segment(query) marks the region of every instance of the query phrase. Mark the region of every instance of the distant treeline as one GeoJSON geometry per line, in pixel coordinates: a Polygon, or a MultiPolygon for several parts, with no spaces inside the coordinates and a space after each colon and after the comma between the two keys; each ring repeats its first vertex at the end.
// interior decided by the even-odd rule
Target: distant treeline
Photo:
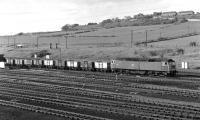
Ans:
{"type": "Polygon", "coordinates": [[[117,17],[116,18],[106,19],[102,21],[99,23],[93,23],[91,22],[86,25],[72,24],[67,24],[61,27],[62,31],[72,31],[81,30],[83,26],[86,27],[87,25],[88,29],[90,26],[98,26],[102,28],[111,28],[118,27],[135,26],[139,26],[152,25],[165,24],[169,24],[178,22],[180,23],[187,22],[187,19],[183,17],[179,18],[179,17],[170,18],[166,18],[158,17],[156,14],[146,15],[139,13],[141,14],[134,15],[133,17],[129,16],[125,16],[125,17],[121,19],[117,17]]]}

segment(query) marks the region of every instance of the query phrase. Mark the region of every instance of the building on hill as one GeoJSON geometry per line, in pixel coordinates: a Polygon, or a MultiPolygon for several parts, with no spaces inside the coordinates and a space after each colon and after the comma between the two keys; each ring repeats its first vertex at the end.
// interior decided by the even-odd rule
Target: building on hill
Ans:
{"type": "Polygon", "coordinates": [[[162,18],[175,18],[177,16],[177,12],[173,11],[171,12],[163,12],[161,15],[162,18]]]}
{"type": "Polygon", "coordinates": [[[162,12],[153,12],[153,16],[161,16],[162,14],[162,12]]]}
{"type": "Polygon", "coordinates": [[[181,16],[190,15],[194,15],[195,14],[194,11],[182,11],[178,12],[178,15],[181,16]]]}
{"type": "Polygon", "coordinates": [[[134,19],[139,19],[144,18],[144,14],[140,13],[136,15],[134,15],[134,19]]]}
{"type": "Polygon", "coordinates": [[[200,14],[199,15],[198,13],[193,15],[188,19],[199,19],[200,21],[200,14]]]}
{"type": "Polygon", "coordinates": [[[160,19],[162,14],[162,12],[154,12],[153,15],[153,19],[160,19]]]}

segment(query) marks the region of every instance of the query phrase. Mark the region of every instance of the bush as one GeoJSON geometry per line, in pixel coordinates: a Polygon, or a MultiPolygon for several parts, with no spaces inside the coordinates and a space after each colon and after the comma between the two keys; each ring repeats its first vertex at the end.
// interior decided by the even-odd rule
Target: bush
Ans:
{"type": "Polygon", "coordinates": [[[163,41],[167,39],[163,37],[161,37],[157,39],[159,40],[157,41],[163,41]]]}
{"type": "Polygon", "coordinates": [[[158,52],[156,51],[151,51],[149,52],[150,56],[157,56],[158,54],[158,52]]]}
{"type": "Polygon", "coordinates": [[[78,27],[80,25],[78,24],[74,24],[70,26],[72,27],[70,28],[78,27]]]}
{"type": "Polygon", "coordinates": [[[70,25],[68,24],[65,25],[61,28],[63,32],[64,31],[68,31],[70,29],[70,25]]]}
{"type": "Polygon", "coordinates": [[[97,25],[97,23],[88,23],[88,25],[97,25]]]}
{"type": "Polygon", "coordinates": [[[114,22],[110,19],[105,19],[107,20],[103,20],[101,23],[102,26],[105,26],[107,24],[112,23],[114,22]]]}
{"type": "Polygon", "coordinates": [[[183,50],[185,49],[179,48],[175,51],[179,54],[184,54],[185,51],[183,50]]]}
{"type": "Polygon", "coordinates": [[[23,35],[25,33],[21,32],[16,35],[23,35]]]}
{"type": "Polygon", "coordinates": [[[75,24],[69,25],[71,24],[67,24],[63,26],[62,26],[61,30],[64,31],[74,31],[79,29],[77,28],[79,25],[80,24],[75,24]]]}
{"type": "Polygon", "coordinates": [[[137,49],[136,51],[135,49],[134,54],[137,55],[138,53],[137,49]]]}
{"type": "Polygon", "coordinates": [[[182,23],[188,22],[189,21],[185,18],[182,18],[182,20],[181,18],[179,22],[182,23]]]}
{"type": "Polygon", "coordinates": [[[191,42],[190,41],[189,46],[194,47],[196,47],[198,45],[197,42],[193,42],[195,41],[191,42]]]}

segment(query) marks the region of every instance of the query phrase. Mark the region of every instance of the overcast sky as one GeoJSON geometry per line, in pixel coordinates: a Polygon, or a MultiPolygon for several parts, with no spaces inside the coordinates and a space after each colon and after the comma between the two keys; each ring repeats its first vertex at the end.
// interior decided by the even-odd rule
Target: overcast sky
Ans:
{"type": "Polygon", "coordinates": [[[82,24],[86,24],[89,22],[99,22],[105,19],[110,18],[117,17],[121,18],[125,16],[132,16],[139,13],[143,13],[148,14],[157,11],[172,11],[193,10],[196,12],[200,11],[199,0],[0,0],[0,35],[11,34],[15,34],[21,32],[46,31],[60,30],[61,27],[66,24],[71,24],[75,23],[82,24]]]}

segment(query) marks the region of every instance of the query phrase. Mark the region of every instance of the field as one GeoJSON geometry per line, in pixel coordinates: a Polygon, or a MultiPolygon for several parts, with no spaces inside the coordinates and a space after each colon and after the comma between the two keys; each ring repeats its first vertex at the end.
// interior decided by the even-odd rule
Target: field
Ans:
{"type": "MultiPolygon", "coordinates": [[[[158,57],[162,55],[172,58],[178,61],[183,60],[187,61],[191,61],[191,55],[195,55],[198,60],[198,55],[196,55],[199,51],[197,47],[191,47],[189,42],[195,42],[199,43],[199,35],[175,39],[161,42],[149,43],[147,47],[143,45],[135,46],[135,43],[153,40],[156,40],[160,38],[174,37],[184,35],[191,33],[200,33],[200,23],[196,22],[185,22],[187,23],[175,24],[160,25],[148,26],[142,26],[120,27],[108,29],[103,28],[93,29],[86,29],[78,31],[64,32],[60,31],[47,33],[40,33],[28,34],[12,36],[4,36],[0,37],[0,51],[7,56],[26,57],[30,57],[32,53],[46,49],[52,54],[51,56],[52,58],[73,59],[112,59],[116,57],[133,57],[137,56],[148,57],[158,57]],[[185,55],[181,55],[175,52],[178,49],[184,49],[185,55]],[[19,44],[24,45],[24,48],[19,48],[13,47],[19,44]],[[50,43],[52,43],[52,49],[50,49],[50,43]],[[131,30],[133,38],[131,41],[131,30]],[[56,42],[58,45],[58,49],[56,49],[56,42]]],[[[194,60],[191,62],[195,62],[194,60]]]]}

